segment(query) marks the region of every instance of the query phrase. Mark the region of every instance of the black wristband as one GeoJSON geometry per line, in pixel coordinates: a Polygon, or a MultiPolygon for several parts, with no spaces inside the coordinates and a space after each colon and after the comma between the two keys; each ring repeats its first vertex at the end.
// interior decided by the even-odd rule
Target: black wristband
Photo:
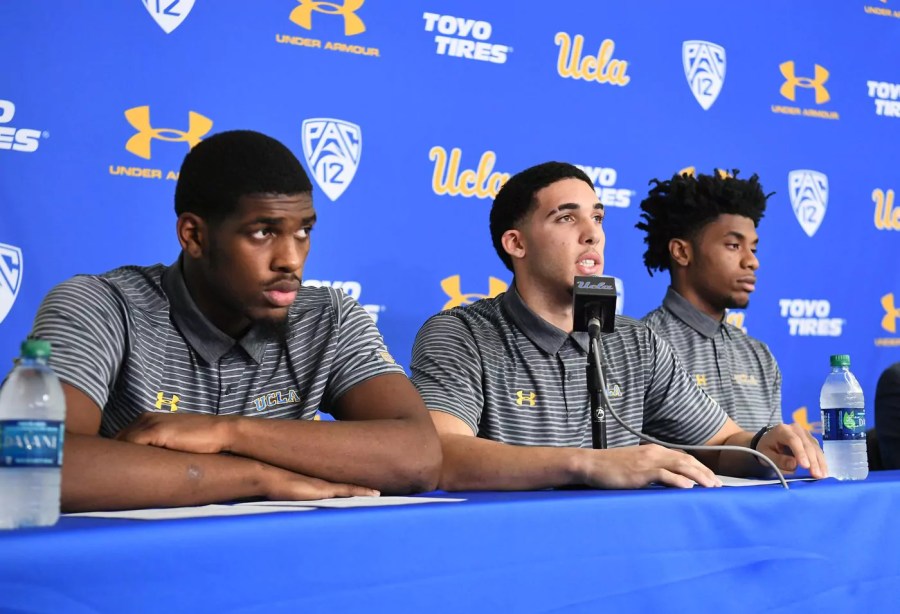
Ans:
{"type": "Polygon", "coordinates": [[[760,440],[766,433],[774,428],[774,425],[767,425],[760,429],[753,437],[749,445],[750,449],[756,450],[760,440]]]}

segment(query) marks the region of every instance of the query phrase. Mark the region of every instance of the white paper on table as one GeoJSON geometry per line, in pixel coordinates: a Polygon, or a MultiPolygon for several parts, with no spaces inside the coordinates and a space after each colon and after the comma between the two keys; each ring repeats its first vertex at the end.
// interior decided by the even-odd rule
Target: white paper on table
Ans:
{"type": "Polygon", "coordinates": [[[292,509],[296,506],[310,506],[316,508],[349,508],[390,506],[448,502],[456,503],[465,501],[465,499],[457,498],[422,497],[386,496],[358,496],[354,497],[326,499],[307,501],[266,501],[238,504],[234,507],[252,506],[269,507],[284,507],[292,509]]]}
{"type": "Polygon", "coordinates": [[[285,511],[310,511],[317,508],[296,506],[284,507],[258,506],[253,504],[245,505],[213,505],[189,507],[163,508],[116,511],[105,511],[65,514],[66,517],[89,517],[148,520],[175,519],[218,516],[231,516],[270,513],[285,511]]]}
{"type": "MultiPolygon", "coordinates": [[[[729,476],[717,475],[724,486],[738,487],[767,485],[776,484],[780,484],[780,480],[776,479],[758,479],[742,478],[729,476]]],[[[786,482],[803,481],[807,481],[814,480],[814,478],[786,478],[786,482]]]]}

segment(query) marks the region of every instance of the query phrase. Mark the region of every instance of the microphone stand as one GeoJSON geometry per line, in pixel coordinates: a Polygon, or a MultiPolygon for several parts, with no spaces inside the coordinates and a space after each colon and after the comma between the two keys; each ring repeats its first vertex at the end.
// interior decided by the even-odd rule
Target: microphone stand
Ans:
{"type": "Polygon", "coordinates": [[[589,338],[589,346],[587,370],[587,381],[590,400],[591,414],[592,445],[593,449],[607,449],[606,417],[603,405],[603,391],[601,379],[601,366],[598,361],[601,353],[594,350],[601,348],[600,335],[602,328],[602,317],[595,316],[590,318],[588,326],[589,338]]]}

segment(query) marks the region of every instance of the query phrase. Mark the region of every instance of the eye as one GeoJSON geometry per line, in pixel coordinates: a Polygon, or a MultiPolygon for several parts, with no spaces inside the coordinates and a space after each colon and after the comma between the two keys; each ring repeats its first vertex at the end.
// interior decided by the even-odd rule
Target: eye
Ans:
{"type": "Polygon", "coordinates": [[[272,234],[272,228],[261,228],[251,233],[251,237],[254,239],[261,240],[265,239],[272,234]]]}
{"type": "Polygon", "coordinates": [[[605,216],[601,214],[594,214],[593,218],[598,224],[602,224],[605,216]]]}
{"type": "Polygon", "coordinates": [[[308,226],[300,229],[295,233],[295,237],[302,240],[308,239],[312,231],[312,227],[308,226]]]}
{"type": "Polygon", "coordinates": [[[573,218],[571,214],[566,214],[561,216],[556,220],[559,222],[568,222],[573,220],[573,218]]]}

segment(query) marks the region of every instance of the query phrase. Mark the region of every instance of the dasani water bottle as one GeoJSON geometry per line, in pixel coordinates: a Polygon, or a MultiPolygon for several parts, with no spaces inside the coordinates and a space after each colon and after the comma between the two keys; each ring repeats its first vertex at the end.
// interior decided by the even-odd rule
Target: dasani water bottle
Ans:
{"type": "Polygon", "coordinates": [[[856,378],[849,370],[850,362],[850,355],[832,355],[830,359],[831,369],[821,390],[820,403],[822,418],[824,455],[829,468],[829,476],[842,480],[861,480],[867,478],[868,472],[864,399],[863,392],[856,378]]]}
{"type": "Polygon", "coordinates": [[[58,521],[60,510],[60,481],[64,434],[65,400],[59,380],[47,364],[50,356],[50,343],[42,340],[28,339],[22,345],[22,355],[0,392],[0,528],[53,525],[58,521]]]}

